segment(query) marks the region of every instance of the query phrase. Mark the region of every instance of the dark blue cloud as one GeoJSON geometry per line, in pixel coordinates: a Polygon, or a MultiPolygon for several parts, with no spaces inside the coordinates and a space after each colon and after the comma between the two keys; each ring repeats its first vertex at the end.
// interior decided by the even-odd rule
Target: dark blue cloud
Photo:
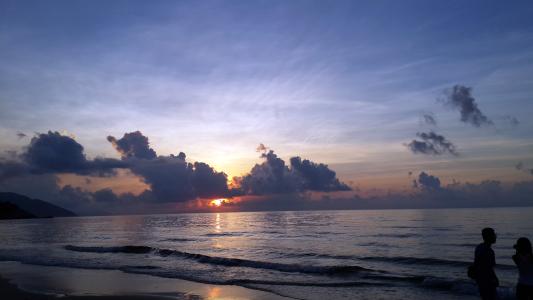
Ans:
{"type": "Polygon", "coordinates": [[[302,187],[304,190],[319,191],[343,191],[352,190],[349,186],[341,182],[336,177],[336,173],[326,165],[321,163],[315,163],[306,159],[303,160],[299,157],[291,157],[290,162],[292,171],[298,176],[302,178],[302,187]]]}
{"type": "Polygon", "coordinates": [[[38,134],[31,139],[30,143],[21,154],[6,160],[7,159],[0,160],[0,180],[23,175],[30,174],[61,173],[72,173],[82,175],[110,176],[115,174],[115,169],[129,167],[126,162],[114,159],[104,158],[98,158],[91,160],[87,159],[85,155],[83,146],[70,137],[62,135],[57,132],[50,131],[47,133],[38,134]]]}
{"type": "Polygon", "coordinates": [[[122,161],[128,164],[131,171],[142,178],[149,185],[154,200],[161,202],[181,202],[199,198],[224,197],[228,195],[227,176],[225,173],[216,171],[206,163],[196,162],[194,164],[186,162],[186,157],[185,153],[181,152],[177,155],[161,156],[157,156],[156,152],[150,147],[148,138],[139,131],[127,133],[121,138],[117,139],[111,136],[107,138],[122,156],[122,161]]]}
{"type": "Polygon", "coordinates": [[[127,164],[118,160],[106,158],[97,158],[93,160],[87,160],[85,155],[83,146],[70,137],[59,134],[61,133],[49,131],[47,134],[39,134],[32,138],[28,147],[22,155],[22,159],[27,165],[30,171],[36,173],[67,173],[108,175],[113,174],[113,170],[117,168],[126,168],[127,164]]]}
{"type": "Polygon", "coordinates": [[[413,140],[408,144],[406,145],[413,153],[418,154],[441,155],[447,153],[457,156],[458,153],[454,144],[446,139],[445,137],[434,132],[430,131],[431,132],[425,133],[426,132],[417,133],[417,136],[423,140],[413,140]]]}
{"type": "Polygon", "coordinates": [[[306,159],[302,160],[299,156],[290,158],[290,168],[285,163],[285,161],[278,157],[272,149],[260,156],[266,160],[262,164],[257,164],[251,169],[250,173],[242,177],[234,178],[234,181],[239,185],[241,193],[249,195],[263,195],[272,194],[293,193],[307,191],[320,191],[324,192],[337,191],[343,191],[352,190],[349,186],[339,181],[334,171],[324,164],[318,164],[306,159]]]}
{"type": "Polygon", "coordinates": [[[116,150],[121,154],[123,158],[128,158],[132,157],[144,159],[152,159],[156,158],[156,153],[149,145],[148,138],[143,135],[140,131],[134,131],[136,132],[127,133],[119,140],[112,136],[108,136],[107,140],[112,143],[116,150]]]}
{"type": "Polygon", "coordinates": [[[446,91],[446,98],[444,99],[444,103],[460,111],[461,116],[460,120],[465,123],[468,123],[476,127],[479,127],[483,125],[492,125],[493,123],[489,118],[482,113],[477,104],[475,98],[471,95],[472,88],[461,85],[455,85],[454,87],[446,91]]]}
{"type": "Polygon", "coordinates": [[[418,181],[414,181],[414,185],[415,187],[419,187],[426,190],[439,190],[441,187],[441,183],[439,178],[435,176],[427,174],[428,173],[422,172],[421,172],[418,177],[418,181]]]}

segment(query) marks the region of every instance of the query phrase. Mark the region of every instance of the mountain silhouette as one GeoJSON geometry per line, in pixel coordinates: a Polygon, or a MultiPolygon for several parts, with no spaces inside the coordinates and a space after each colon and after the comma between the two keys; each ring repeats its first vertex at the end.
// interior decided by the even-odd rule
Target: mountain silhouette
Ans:
{"type": "MultiPolygon", "coordinates": [[[[76,216],[73,212],[47,202],[37,199],[32,199],[28,197],[18,194],[9,192],[0,192],[0,202],[9,203],[14,205],[19,209],[18,214],[25,212],[30,215],[38,218],[57,217],[67,217],[76,216]]],[[[13,210],[16,215],[18,210],[12,207],[6,207],[13,210]]]]}
{"type": "Polygon", "coordinates": [[[0,220],[5,219],[20,219],[35,218],[35,216],[21,209],[16,205],[8,202],[0,202],[0,220]]]}

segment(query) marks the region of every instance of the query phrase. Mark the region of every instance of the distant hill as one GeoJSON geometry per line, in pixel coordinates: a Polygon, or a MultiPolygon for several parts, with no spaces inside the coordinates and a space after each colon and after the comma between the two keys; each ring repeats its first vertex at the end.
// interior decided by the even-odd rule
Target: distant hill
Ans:
{"type": "Polygon", "coordinates": [[[21,209],[16,205],[8,202],[0,202],[0,220],[5,219],[20,219],[35,218],[35,216],[21,209]]]}
{"type": "Polygon", "coordinates": [[[37,199],[33,199],[19,194],[7,192],[0,192],[0,202],[5,202],[10,203],[16,205],[20,209],[34,216],[39,218],[54,217],[65,217],[76,216],[73,212],[47,202],[37,199]]]}

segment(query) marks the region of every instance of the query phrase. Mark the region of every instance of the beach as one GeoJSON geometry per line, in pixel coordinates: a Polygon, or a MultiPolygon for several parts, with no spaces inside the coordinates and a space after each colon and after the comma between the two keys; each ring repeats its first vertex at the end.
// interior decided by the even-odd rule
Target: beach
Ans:
{"type": "Polygon", "coordinates": [[[31,300],[46,300],[59,298],[65,300],[85,299],[114,300],[130,299],[135,300],[162,300],[175,299],[180,300],[223,299],[238,299],[242,300],[249,299],[272,299],[277,300],[290,299],[270,293],[229,285],[218,285],[206,284],[178,279],[158,277],[140,274],[130,274],[115,270],[96,270],[29,265],[16,262],[0,262],[0,295],[6,297],[1,299],[16,300],[20,299],[31,300]]]}
{"type": "Polygon", "coordinates": [[[40,294],[74,297],[148,297],[182,299],[356,299],[360,300],[397,299],[469,300],[478,298],[476,283],[467,277],[466,270],[473,260],[474,248],[481,242],[480,229],[489,226],[496,229],[498,240],[493,248],[496,254],[496,270],[501,284],[499,291],[501,299],[512,299],[518,271],[510,258],[514,252],[513,245],[518,236],[527,236],[533,229],[532,208],[471,209],[274,212],[149,215],[12,220],[0,222],[0,275],[22,290],[40,294]]]}

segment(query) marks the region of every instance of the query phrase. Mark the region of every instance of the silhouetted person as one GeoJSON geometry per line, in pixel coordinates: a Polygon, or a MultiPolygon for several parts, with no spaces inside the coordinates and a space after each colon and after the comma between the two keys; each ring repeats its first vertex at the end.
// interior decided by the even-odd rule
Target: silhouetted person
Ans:
{"type": "Polygon", "coordinates": [[[518,283],[516,289],[516,296],[518,300],[533,300],[533,255],[531,242],[526,237],[520,237],[514,246],[516,250],[516,254],[512,256],[513,260],[517,266],[519,271],[519,276],[518,283]]]}
{"type": "Polygon", "coordinates": [[[492,228],[484,228],[482,231],[483,242],[476,247],[475,252],[475,257],[474,262],[476,277],[475,279],[479,290],[480,295],[483,300],[492,300],[497,299],[497,293],[496,289],[499,285],[499,281],[494,271],[495,264],[495,255],[491,245],[496,242],[496,234],[492,228]]]}

